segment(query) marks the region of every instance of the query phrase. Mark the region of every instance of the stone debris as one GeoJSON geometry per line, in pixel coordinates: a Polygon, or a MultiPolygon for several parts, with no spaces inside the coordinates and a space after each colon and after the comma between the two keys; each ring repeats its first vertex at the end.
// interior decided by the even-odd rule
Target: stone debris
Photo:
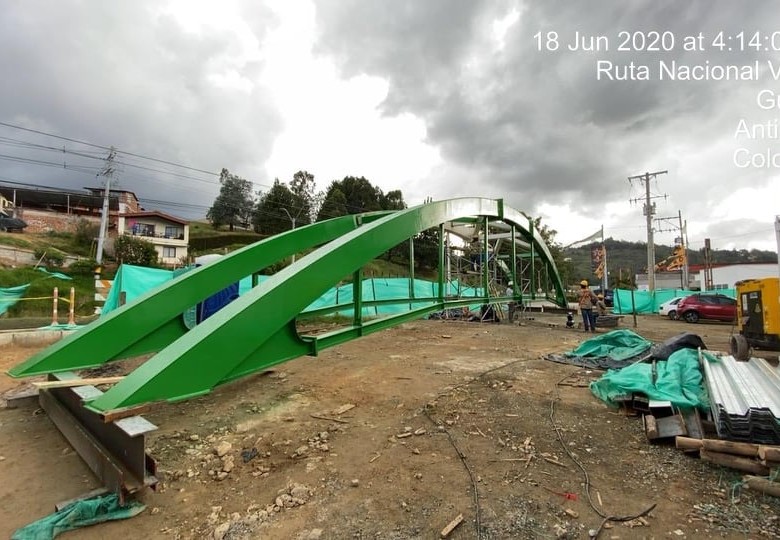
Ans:
{"type": "MultiPolygon", "coordinates": [[[[215,506],[211,508],[211,512],[207,519],[208,525],[214,527],[211,536],[212,540],[243,540],[257,537],[256,529],[261,524],[271,518],[274,514],[306,504],[314,493],[308,486],[297,483],[292,483],[278,491],[273,503],[266,505],[264,509],[255,504],[249,506],[244,516],[237,512],[232,513],[227,520],[218,525],[222,511],[222,506],[215,506]]],[[[298,538],[306,540],[316,540],[322,537],[323,529],[314,529],[298,535],[298,538]]]]}
{"type": "Polygon", "coordinates": [[[318,433],[314,436],[309,438],[306,445],[303,445],[297,448],[291,456],[292,459],[301,458],[307,456],[313,449],[322,452],[330,452],[330,447],[327,441],[329,441],[329,434],[326,430],[318,433]]]}
{"type": "Polygon", "coordinates": [[[218,443],[214,449],[214,453],[219,457],[222,457],[232,450],[232,444],[226,441],[222,441],[218,443]]]}

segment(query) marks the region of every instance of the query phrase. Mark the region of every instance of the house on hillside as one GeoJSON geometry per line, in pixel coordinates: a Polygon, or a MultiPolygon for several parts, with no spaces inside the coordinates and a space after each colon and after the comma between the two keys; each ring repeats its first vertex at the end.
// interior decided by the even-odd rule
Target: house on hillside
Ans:
{"type": "MultiPolygon", "coordinates": [[[[53,231],[64,232],[75,232],[76,225],[81,218],[95,224],[99,224],[103,203],[103,198],[88,193],[71,190],[62,190],[30,188],[24,188],[13,186],[0,185],[0,196],[6,200],[16,202],[9,205],[13,208],[14,217],[24,220],[28,225],[26,232],[40,233],[53,231]]],[[[109,197],[109,209],[110,215],[116,216],[119,206],[117,196],[109,197]]],[[[115,220],[109,223],[109,227],[115,226],[115,220]]]]}
{"type": "Polygon", "coordinates": [[[188,222],[177,217],[157,211],[141,211],[119,214],[116,229],[117,235],[131,235],[147,241],[153,244],[161,262],[167,266],[180,266],[188,254],[189,226],[188,222]]]}
{"type": "MultiPolygon", "coordinates": [[[[145,210],[140,205],[139,201],[135,193],[127,190],[109,189],[109,197],[117,199],[118,213],[120,214],[140,212],[145,210]]],[[[85,189],[94,195],[102,198],[104,195],[104,188],[99,188],[85,187],[85,189]]]]}

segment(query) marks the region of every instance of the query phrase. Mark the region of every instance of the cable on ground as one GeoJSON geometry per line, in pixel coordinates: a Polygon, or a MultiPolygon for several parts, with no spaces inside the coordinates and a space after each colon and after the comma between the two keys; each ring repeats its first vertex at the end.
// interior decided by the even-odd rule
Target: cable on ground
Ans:
{"type": "Polygon", "coordinates": [[[549,416],[552,426],[556,433],[559,443],[567,455],[577,466],[582,471],[585,482],[585,491],[588,503],[593,510],[603,519],[599,527],[591,532],[590,538],[597,539],[606,523],[611,521],[618,522],[624,522],[629,521],[643,517],[651,512],[657,506],[657,502],[653,504],[645,510],[637,514],[624,516],[609,515],[604,512],[595,505],[592,499],[590,491],[591,484],[589,475],[586,469],[580,461],[574,456],[565,443],[563,436],[558,426],[555,421],[555,404],[559,397],[559,384],[571,376],[571,373],[564,377],[555,383],[554,388],[553,396],[550,403],[550,414],[549,416]]]}

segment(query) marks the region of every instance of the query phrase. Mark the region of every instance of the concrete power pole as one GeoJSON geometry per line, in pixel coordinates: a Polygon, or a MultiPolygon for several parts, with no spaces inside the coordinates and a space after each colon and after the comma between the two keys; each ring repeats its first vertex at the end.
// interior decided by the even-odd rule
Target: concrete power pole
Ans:
{"type": "Polygon", "coordinates": [[[678,210],[678,216],[680,231],[680,243],[684,259],[682,271],[684,284],[683,288],[687,290],[689,286],[688,256],[687,251],[688,247],[687,236],[687,220],[683,221],[680,210],[678,210]]]}
{"type": "Polygon", "coordinates": [[[659,196],[650,196],[650,180],[661,174],[667,174],[667,170],[650,173],[646,172],[644,175],[640,175],[628,177],[629,183],[634,180],[638,180],[645,183],[645,202],[643,208],[643,212],[646,217],[647,237],[647,264],[648,288],[651,292],[655,290],[655,255],[653,233],[653,216],[655,212],[655,203],[651,203],[652,199],[661,197],[659,196]]]}
{"type": "Polygon", "coordinates": [[[100,264],[102,263],[104,245],[107,229],[109,210],[109,200],[111,179],[115,171],[113,160],[116,156],[116,151],[112,145],[106,160],[105,166],[99,175],[105,178],[104,194],[101,215],[100,227],[98,241],[96,257],[96,261],[100,264]]]}

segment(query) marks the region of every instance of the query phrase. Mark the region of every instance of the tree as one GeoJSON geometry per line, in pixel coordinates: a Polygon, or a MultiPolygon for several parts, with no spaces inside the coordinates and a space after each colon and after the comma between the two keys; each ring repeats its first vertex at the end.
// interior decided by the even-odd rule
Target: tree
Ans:
{"type": "Polygon", "coordinates": [[[406,204],[403,199],[403,196],[401,190],[393,190],[382,196],[380,201],[380,205],[383,210],[401,210],[407,208],[406,204]]]}
{"type": "Polygon", "coordinates": [[[348,214],[347,207],[347,198],[338,186],[338,182],[334,181],[329,188],[325,196],[316,218],[319,221],[336,217],[343,216],[348,214]]]}
{"type": "Polygon", "coordinates": [[[255,232],[272,235],[283,232],[292,228],[290,217],[296,216],[293,212],[297,212],[300,208],[296,209],[296,197],[287,185],[275,179],[274,184],[268,192],[258,192],[258,201],[252,221],[255,232]]]}
{"type": "Polygon", "coordinates": [[[315,190],[314,176],[306,171],[298,171],[294,175],[289,187],[295,199],[295,207],[288,210],[293,217],[296,217],[296,226],[309,224],[313,221],[316,211],[317,196],[315,190]]]}
{"type": "Polygon", "coordinates": [[[151,243],[142,239],[126,235],[120,235],[116,240],[114,244],[115,257],[121,263],[140,266],[153,267],[157,266],[159,257],[157,252],[151,243]]]}
{"type": "Polygon", "coordinates": [[[439,263],[439,230],[437,226],[418,233],[414,238],[414,254],[415,262],[418,267],[426,269],[434,269],[438,267],[439,263]]]}
{"type": "Polygon", "coordinates": [[[227,224],[231,232],[237,224],[246,228],[251,221],[254,205],[251,182],[230,173],[227,168],[223,168],[220,175],[220,192],[208,212],[207,217],[215,229],[227,224]]]}
{"type": "Polygon", "coordinates": [[[339,189],[345,194],[347,211],[352,214],[381,210],[382,208],[380,200],[382,195],[381,189],[372,185],[365,177],[357,177],[347,176],[340,182],[339,189]]]}
{"type": "Polygon", "coordinates": [[[322,205],[317,215],[317,221],[343,215],[382,210],[398,210],[406,208],[401,190],[394,190],[384,194],[380,188],[372,185],[366,178],[348,176],[339,181],[333,181],[326,191],[322,205]]]}

